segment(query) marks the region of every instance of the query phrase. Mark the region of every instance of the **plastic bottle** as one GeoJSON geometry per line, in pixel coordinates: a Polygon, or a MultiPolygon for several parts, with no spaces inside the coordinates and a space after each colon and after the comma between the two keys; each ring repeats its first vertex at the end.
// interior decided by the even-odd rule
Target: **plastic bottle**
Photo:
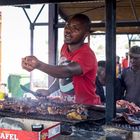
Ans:
{"type": "Polygon", "coordinates": [[[6,96],[6,84],[2,83],[0,85],[0,100],[4,100],[6,96]]]}

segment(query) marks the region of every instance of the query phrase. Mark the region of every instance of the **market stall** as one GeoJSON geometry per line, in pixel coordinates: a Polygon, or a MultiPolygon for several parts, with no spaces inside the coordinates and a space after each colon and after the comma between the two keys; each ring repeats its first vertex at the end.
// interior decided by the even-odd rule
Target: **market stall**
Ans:
{"type": "MultiPolygon", "coordinates": [[[[129,110],[127,107],[123,108],[117,108],[117,117],[109,123],[104,122],[106,121],[108,115],[110,121],[114,115],[114,107],[110,108],[109,104],[110,105],[115,105],[113,100],[113,96],[111,96],[110,104],[109,101],[106,106],[87,106],[76,104],[66,104],[56,101],[56,99],[52,100],[45,99],[41,99],[38,101],[30,99],[22,99],[17,100],[13,98],[6,98],[0,101],[0,115],[2,118],[9,117],[15,121],[19,121],[24,124],[30,125],[26,128],[22,128],[28,130],[29,126],[31,131],[36,130],[39,126],[34,124],[38,123],[44,125],[44,129],[36,133],[31,133],[40,139],[58,139],[63,140],[61,139],[77,140],[78,138],[83,139],[88,138],[89,140],[94,138],[97,139],[104,138],[108,137],[108,139],[113,137],[122,138],[125,134],[125,139],[130,138],[130,134],[135,131],[136,133],[140,131],[139,114],[135,114],[131,115],[127,114],[129,110]],[[107,108],[107,116],[105,112],[107,106],[107,108]],[[49,121],[53,124],[48,125],[49,121]],[[62,134],[58,136],[59,132],[62,134]],[[34,127],[36,129],[31,129],[34,127]],[[52,137],[57,136],[56,138],[52,137]],[[109,114],[108,112],[112,112],[109,114]]],[[[2,132],[0,136],[3,139],[8,139],[10,133],[11,139],[21,139],[18,136],[10,132],[12,130],[2,128],[2,132]]],[[[111,40],[107,47],[110,46],[111,48],[109,52],[113,51],[113,55],[106,57],[111,59],[115,57],[114,47],[113,40],[111,40]]],[[[113,38],[115,34],[113,26],[110,32],[108,28],[108,43],[109,41],[109,34],[113,38]]],[[[115,95],[111,84],[109,91],[113,95],[115,95]]],[[[112,62],[108,66],[108,68],[115,65],[112,62]]],[[[108,79],[108,83],[114,80],[112,79],[108,79]]],[[[16,132],[19,132],[20,134],[24,131],[20,130],[16,132]]],[[[13,4],[16,4],[16,1],[13,1],[13,4]]],[[[111,73],[113,73],[113,69],[111,69],[111,73]]],[[[19,1],[18,4],[22,4],[19,1]]],[[[29,136],[31,136],[28,131],[29,136]]],[[[5,1],[2,2],[5,3],[5,1]]],[[[27,139],[29,138],[24,138],[27,139]]]]}

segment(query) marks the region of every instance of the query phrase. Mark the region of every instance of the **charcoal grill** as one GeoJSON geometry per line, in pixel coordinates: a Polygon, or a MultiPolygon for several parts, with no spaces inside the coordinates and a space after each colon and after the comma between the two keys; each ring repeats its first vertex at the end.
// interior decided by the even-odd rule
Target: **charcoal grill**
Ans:
{"type": "Polygon", "coordinates": [[[44,120],[57,121],[64,122],[77,123],[89,120],[92,121],[101,121],[105,119],[105,112],[101,110],[91,109],[90,109],[88,105],[88,107],[84,106],[84,107],[88,112],[87,119],[85,120],[76,120],[68,119],[65,113],[64,116],[62,112],[62,114],[55,114],[53,115],[46,111],[48,106],[56,107],[59,108],[59,106],[62,110],[65,109],[70,109],[71,112],[71,109],[74,109],[78,107],[78,104],[75,104],[69,105],[61,103],[57,103],[51,102],[47,100],[46,102],[46,99],[43,103],[41,102],[39,103],[35,101],[25,100],[26,101],[20,100],[16,101],[15,99],[9,99],[5,101],[0,103],[0,105],[4,106],[4,109],[1,109],[0,112],[0,116],[5,117],[22,118],[36,119],[40,120],[44,120]],[[44,110],[45,112],[46,113],[38,111],[37,108],[39,108],[39,110],[44,110]]]}
{"type": "Polygon", "coordinates": [[[1,110],[0,112],[0,116],[3,117],[7,117],[20,118],[31,119],[44,120],[57,121],[70,123],[75,124],[81,122],[85,122],[92,121],[97,123],[101,123],[103,124],[105,120],[105,118],[104,113],[98,112],[97,110],[97,112],[93,110],[93,111],[90,110],[89,114],[91,115],[85,120],[73,120],[69,119],[64,115],[56,115],[48,114],[44,115],[35,113],[31,113],[25,114],[26,113],[15,112],[11,110],[1,110]]]}
{"type": "Polygon", "coordinates": [[[0,116],[2,117],[6,117],[19,118],[30,119],[43,120],[58,121],[66,122],[75,123],[80,122],[76,120],[70,120],[65,117],[67,116],[61,115],[50,115],[52,114],[43,115],[38,114],[34,113],[36,114],[32,113],[28,114],[15,112],[10,111],[12,112],[6,111],[0,111],[0,116]]]}
{"type": "MultiPolygon", "coordinates": [[[[96,106],[88,106],[86,107],[88,111],[88,116],[86,120],[76,120],[68,119],[66,115],[62,115],[56,114],[55,115],[49,114],[40,114],[37,112],[29,112],[27,113],[23,112],[19,112],[11,109],[10,107],[13,102],[13,101],[10,100],[7,107],[9,109],[6,109],[0,110],[0,116],[3,117],[8,117],[19,118],[30,119],[43,120],[54,121],[58,121],[64,123],[69,123],[71,125],[75,125],[77,127],[90,130],[95,127],[95,129],[99,129],[100,127],[101,126],[105,124],[105,109],[103,106],[103,108],[96,106]]],[[[121,122],[121,123],[112,121],[112,122],[106,125],[111,125],[109,126],[114,127],[127,130],[134,131],[140,131],[140,125],[134,126],[131,125],[125,122],[121,122]]],[[[63,104],[53,103],[52,105],[54,106],[69,107],[69,105],[64,106],[63,104]]],[[[36,104],[36,102],[33,104],[29,103],[31,104],[25,105],[29,108],[27,108],[28,109],[32,107],[34,108],[36,104]]],[[[47,106],[52,104],[48,102],[47,106]]],[[[140,122],[140,117],[137,117],[139,120],[140,122]]],[[[26,110],[26,106],[25,108],[26,110]]]]}

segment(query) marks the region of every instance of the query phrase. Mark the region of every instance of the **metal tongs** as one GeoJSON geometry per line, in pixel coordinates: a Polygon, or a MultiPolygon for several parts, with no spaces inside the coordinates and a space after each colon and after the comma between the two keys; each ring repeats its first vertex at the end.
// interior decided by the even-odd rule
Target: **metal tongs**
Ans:
{"type": "Polygon", "coordinates": [[[39,99],[39,100],[44,98],[45,97],[39,94],[39,93],[32,90],[28,88],[23,85],[20,84],[21,89],[27,92],[32,94],[33,95],[38,99],[39,99]]]}

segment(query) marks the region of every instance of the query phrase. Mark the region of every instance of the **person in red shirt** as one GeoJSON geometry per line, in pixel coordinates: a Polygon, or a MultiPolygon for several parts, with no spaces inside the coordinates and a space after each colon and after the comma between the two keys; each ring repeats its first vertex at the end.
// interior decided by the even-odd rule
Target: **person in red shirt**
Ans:
{"type": "Polygon", "coordinates": [[[128,52],[127,54],[126,52],[125,57],[126,58],[122,59],[122,71],[125,67],[126,69],[129,65],[128,60],[128,52]]]}
{"type": "Polygon", "coordinates": [[[56,78],[55,82],[52,85],[48,90],[38,90],[38,94],[44,96],[52,96],[59,95],[64,102],[76,103],[92,105],[97,104],[101,104],[100,98],[96,93],[96,88],[95,83],[97,68],[97,62],[96,57],[94,53],[90,48],[88,43],[84,43],[85,38],[89,35],[90,31],[90,27],[91,23],[89,18],[86,15],[82,14],[77,14],[75,15],[69,19],[65,26],[64,31],[64,43],[61,50],[61,54],[60,58],[59,65],[55,66],[53,65],[47,64],[39,60],[34,56],[27,56],[22,59],[22,67],[28,71],[30,72],[35,69],[37,69],[48,74],[48,75],[52,76],[56,78]]]}

